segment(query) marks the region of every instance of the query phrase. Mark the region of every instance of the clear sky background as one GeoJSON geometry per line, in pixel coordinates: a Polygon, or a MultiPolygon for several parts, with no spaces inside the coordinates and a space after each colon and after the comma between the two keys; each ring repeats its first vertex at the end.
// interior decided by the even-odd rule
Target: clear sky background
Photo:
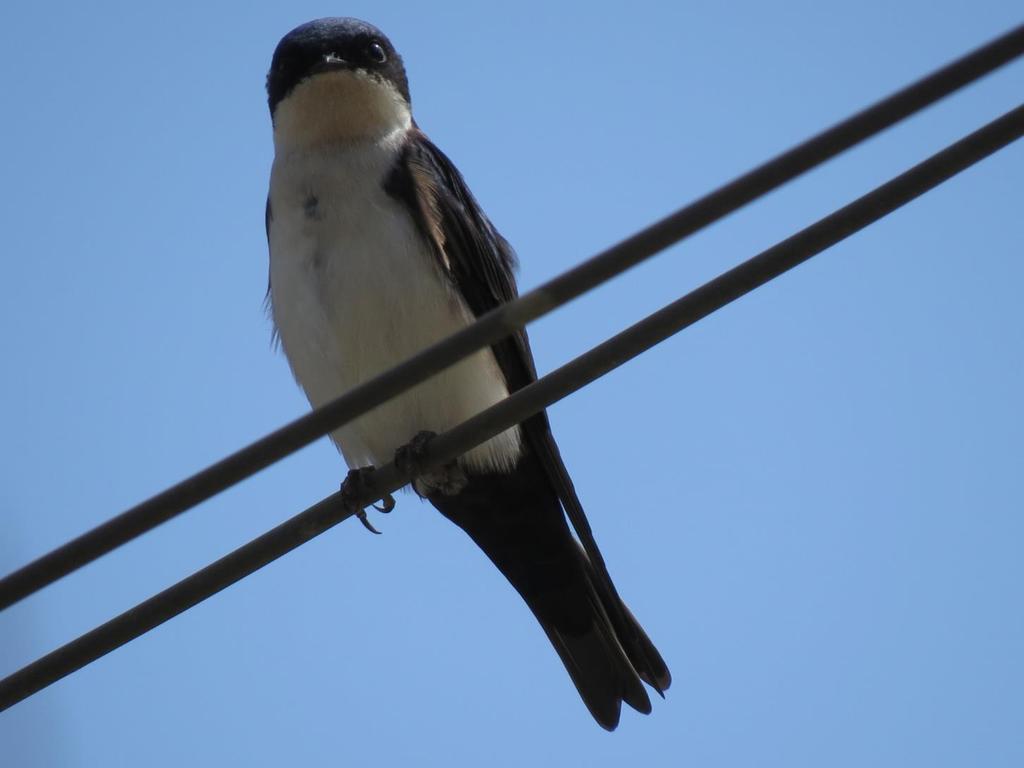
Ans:
{"type": "MultiPolygon", "coordinates": [[[[620,590],[668,660],[676,681],[649,718],[627,711],[614,735],[595,726],[528,609],[459,530],[407,495],[374,538],[351,521],[0,716],[0,763],[9,768],[214,765],[1017,766],[1024,764],[1024,406],[1024,143],[1019,143],[551,409],[555,431],[620,590]]],[[[0,303],[0,571],[7,572],[306,411],[262,309],[268,268],[262,217],[272,151],[263,82],[275,42],[296,24],[323,15],[357,15],[380,25],[406,57],[418,122],[453,159],[522,260],[520,284],[528,289],[778,152],[1024,20],[1019,1],[636,3],[6,3],[0,11],[2,295],[0,303]]],[[[530,327],[539,370],[547,371],[715,274],[820,217],[1019,103],[1024,87],[1024,64],[1018,62],[530,327]]],[[[8,673],[176,581],[336,489],[345,466],[324,439],[293,457],[0,615],[0,675],[8,673]]]]}

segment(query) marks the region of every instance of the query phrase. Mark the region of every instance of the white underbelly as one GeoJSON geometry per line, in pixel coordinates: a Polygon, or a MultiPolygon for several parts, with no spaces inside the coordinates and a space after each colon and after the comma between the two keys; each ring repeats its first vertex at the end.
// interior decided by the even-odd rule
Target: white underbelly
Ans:
{"type": "MultiPolygon", "coordinates": [[[[281,343],[295,376],[313,406],[317,408],[466,325],[472,319],[460,297],[449,288],[406,212],[377,186],[359,193],[332,176],[306,174],[298,185],[277,177],[272,185],[273,222],[270,235],[272,312],[281,343]],[[314,195],[318,201],[312,216],[307,203],[314,195]]],[[[395,451],[423,429],[441,433],[506,397],[508,391],[490,349],[482,350],[331,434],[350,467],[381,465],[392,460],[395,451]]],[[[474,469],[510,470],[519,452],[519,431],[514,427],[463,456],[463,463],[474,469]]],[[[275,167],[275,177],[288,176],[275,167]]]]}

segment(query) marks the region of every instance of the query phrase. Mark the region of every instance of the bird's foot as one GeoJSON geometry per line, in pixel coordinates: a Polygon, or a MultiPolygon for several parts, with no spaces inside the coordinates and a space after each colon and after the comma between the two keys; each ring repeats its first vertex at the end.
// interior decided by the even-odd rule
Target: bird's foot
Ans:
{"type": "Polygon", "coordinates": [[[430,442],[436,437],[436,433],[428,431],[421,431],[414,436],[411,441],[397,450],[395,456],[395,464],[402,472],[413,476],[412,487],[415,493],[423,499],[434,494],[457,495],[468,485],[468,477],[455,460],[443,466],[428,470],[422,470],[422,460],[430,442]]]}
{"type": "Polygon", "coordinates": [[[406,444],[401,446],[396,450],[394,461],[397,468],[404,474],[408,474],[415,477],[422,473],[422,461],[428,445],[438,435],[433,431],[420,431],[406,444]]]}
{"type": "MultiPolygon", "coordinates": [[[[367,530],[375,534],[381,534],[369,521],[364,508],[359,500],[377,492],[374,486],[373,477],[376,468],[369,466],[350,470],[341,486],[342,503],[351,510],[367,530]]],[[[389,513],[395,508],[394,498],[389,494],[385,494],[380,505],[370,505],[380,513],[389,513]]]]}

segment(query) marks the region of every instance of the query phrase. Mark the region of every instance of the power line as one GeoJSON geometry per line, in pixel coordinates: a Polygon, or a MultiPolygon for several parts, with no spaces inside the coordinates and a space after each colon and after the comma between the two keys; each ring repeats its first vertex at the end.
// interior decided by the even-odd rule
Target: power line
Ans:
{"type": "Polygon", "coordinates": [[[831,158],[1024,54],[1024,25],[1020,26],[758,167],[528,293],[480,317],[475,323],[353,390],[325,406],[298,419],[113,518],[21,568],[0,580],[0,611],[79,568],[251,476],[481,348],[495,343],[518,329],[831,158]]]}
{"type": "MultiPolygon", "coordinates": [[[[430,442],[421,467],[428,469],[442,465],[577,390],[685,328],[830,247],[1024,135],[1024,105],[1020,106],[862,197],[709,282],[430,442]]],[[[0,712],[184,611],[234,583],[354,514],[337,492],[279,526],[160,593],[0,681],[0,712]]],[[[407,484],[412,478],[391,463],[373,475],[374,491],[355,500],[362,508],[407,484]]]]}

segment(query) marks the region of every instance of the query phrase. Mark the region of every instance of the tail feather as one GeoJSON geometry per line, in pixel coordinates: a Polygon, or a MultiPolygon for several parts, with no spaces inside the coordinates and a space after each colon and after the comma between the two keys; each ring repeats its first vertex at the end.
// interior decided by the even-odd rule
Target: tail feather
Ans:
{"type": "Polygon", "coordinates": [[[614,635],[619,641],[627,658],[639,677],[658,692],[664,699],[664,692],[671,686],[671,675],[666,664],[658,651],[630,610],[614,591],[610,594],[600,589],[601,581],[595,576],[582,548],[578,546],[579,555],[586,563],[588,576],[593,588],[599,592],[599,601],[608,622],[613,628],[614,635]],[[612,610],[611,605],[617,605],[618,611],[612,610]]]}
{"type": "Polygon", "coordinates": [[[622,664],[624,658],[620,648],[616,648],[617,643],[598,627],[582,635],[569,635],[542,623],[546,633],[564,665],[581,698],[596,721],[606,730],[614,730],[619,722],[622,700],[643,714],[651,713],[651,702],[641,683],[631,668],[622,664]]]}
{"type": "Polygon", "coordinates": [[[613,590],[599,590],[590,562],[569,530],[558,499],[534,454],[526,452],[512,473],[471,474],[466,485],[457,495],[430,494],[429,499],[443,514],[466,531],[496,565],[528,604],[557,652],[586,706],[600,726],[612,731],[618,723],[622,701],[645,715],[652,710],[644,681],[662,694],[672,681],[666,665],[646,634],[613,590]]]}
{"type": "Polygon", "coordinates": [[[631,662],[642,680],[656,690],[660,696],[664,699],[664,692],[670,688],[672,680],[671,674],[665,662],[656,648],[627,606],[623,603],[622,608],[625,615],[632,624],[632,632],[637,641],[640,653],[636,656],[630,654],[631,662]]]}

